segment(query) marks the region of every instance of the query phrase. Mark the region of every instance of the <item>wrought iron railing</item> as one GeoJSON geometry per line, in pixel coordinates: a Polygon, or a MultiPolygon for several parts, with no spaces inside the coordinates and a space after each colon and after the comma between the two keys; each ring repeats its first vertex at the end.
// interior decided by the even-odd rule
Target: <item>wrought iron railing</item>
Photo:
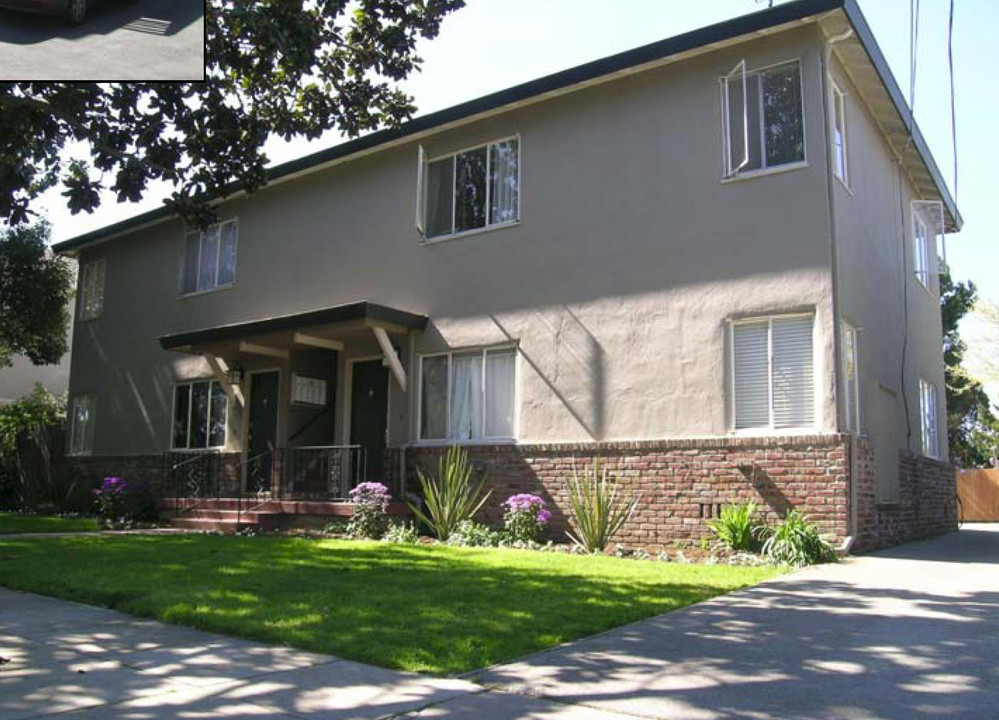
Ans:
{"type": "Polygon", "coordinates": [[[291,499],[318,500],[347,500],[350,491],[366,477],[367,456],[363,447],[356,445],[338,446],[309,446],[288,448],[284,450],[281,497],[291,499]]]}

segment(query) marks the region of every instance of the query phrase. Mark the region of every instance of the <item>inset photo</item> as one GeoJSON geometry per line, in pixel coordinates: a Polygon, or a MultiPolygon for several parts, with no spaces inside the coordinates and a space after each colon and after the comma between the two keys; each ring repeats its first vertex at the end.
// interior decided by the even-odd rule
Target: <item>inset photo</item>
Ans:
{"type": "Polygon", "coordinates": [[[33,80],[68,81],[203,81],[205,76],[205,0],[0,0],[0,81],[33,80]]]}

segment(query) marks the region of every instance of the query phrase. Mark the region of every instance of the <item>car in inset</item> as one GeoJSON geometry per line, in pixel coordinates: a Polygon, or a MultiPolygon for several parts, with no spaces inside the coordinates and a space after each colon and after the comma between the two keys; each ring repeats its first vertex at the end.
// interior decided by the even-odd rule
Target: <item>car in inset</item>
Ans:
{"type": "MultiPolygon", "coordinates": [[[[78,25],[85,20],[90,0],[0,0],[0,8],[6,8],[23,11],[63,15],[69,24],[78,25]]],[[[134,2],[137,0],[123,0],[127,2],[134,2]]]]}

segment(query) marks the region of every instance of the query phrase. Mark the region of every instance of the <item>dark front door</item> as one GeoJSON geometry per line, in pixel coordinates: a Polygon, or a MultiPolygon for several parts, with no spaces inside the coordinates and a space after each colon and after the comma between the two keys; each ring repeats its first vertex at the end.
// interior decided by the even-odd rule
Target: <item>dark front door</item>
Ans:
{"type": "Polygon", "coordinates": [[[272,469],[277,436],[277,422],[279,373],[274,371],[254,374],[251,376],[248,441],[247,486],[248,492],[270,492],[272,484],[272,469]]]}
{"type": "Polygon", "coordinates": [[[388,372],[380,360],[353,363],[351,403],[350,444],[362,446],[366,456],[366,470],[361,479],[366,481],[384,482],[384,452],[386,440],[388,389],[388,372]]]}

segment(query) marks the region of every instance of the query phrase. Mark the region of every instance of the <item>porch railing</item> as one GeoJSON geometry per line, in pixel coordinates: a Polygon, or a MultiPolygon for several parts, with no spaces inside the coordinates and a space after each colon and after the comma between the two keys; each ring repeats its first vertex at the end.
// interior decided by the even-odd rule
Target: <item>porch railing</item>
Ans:
{"type": "Polygon", "coordinates": [[[215,451],[170,451],[165,457],[164,485],[161,489],[161,496],[175,499],[177,511],[182,513],[196,508],[206,500],[222,499],[235,500],[237,508],[249,507],[271,499],[336,501],[348,499],[350,490],[365,479],[367,470],[367,453],[361,445],[311,446],[273,449],[249,457],[215,451]]]}
{"type": "Polygon", "coordinates": [[[365,479],[367,458],[364,448],[358,445],[337,446],[308,446],[285,448],[281,492],[281,497],[308,500],[345,500],[349,498],[349,491],[365,479]]]}

